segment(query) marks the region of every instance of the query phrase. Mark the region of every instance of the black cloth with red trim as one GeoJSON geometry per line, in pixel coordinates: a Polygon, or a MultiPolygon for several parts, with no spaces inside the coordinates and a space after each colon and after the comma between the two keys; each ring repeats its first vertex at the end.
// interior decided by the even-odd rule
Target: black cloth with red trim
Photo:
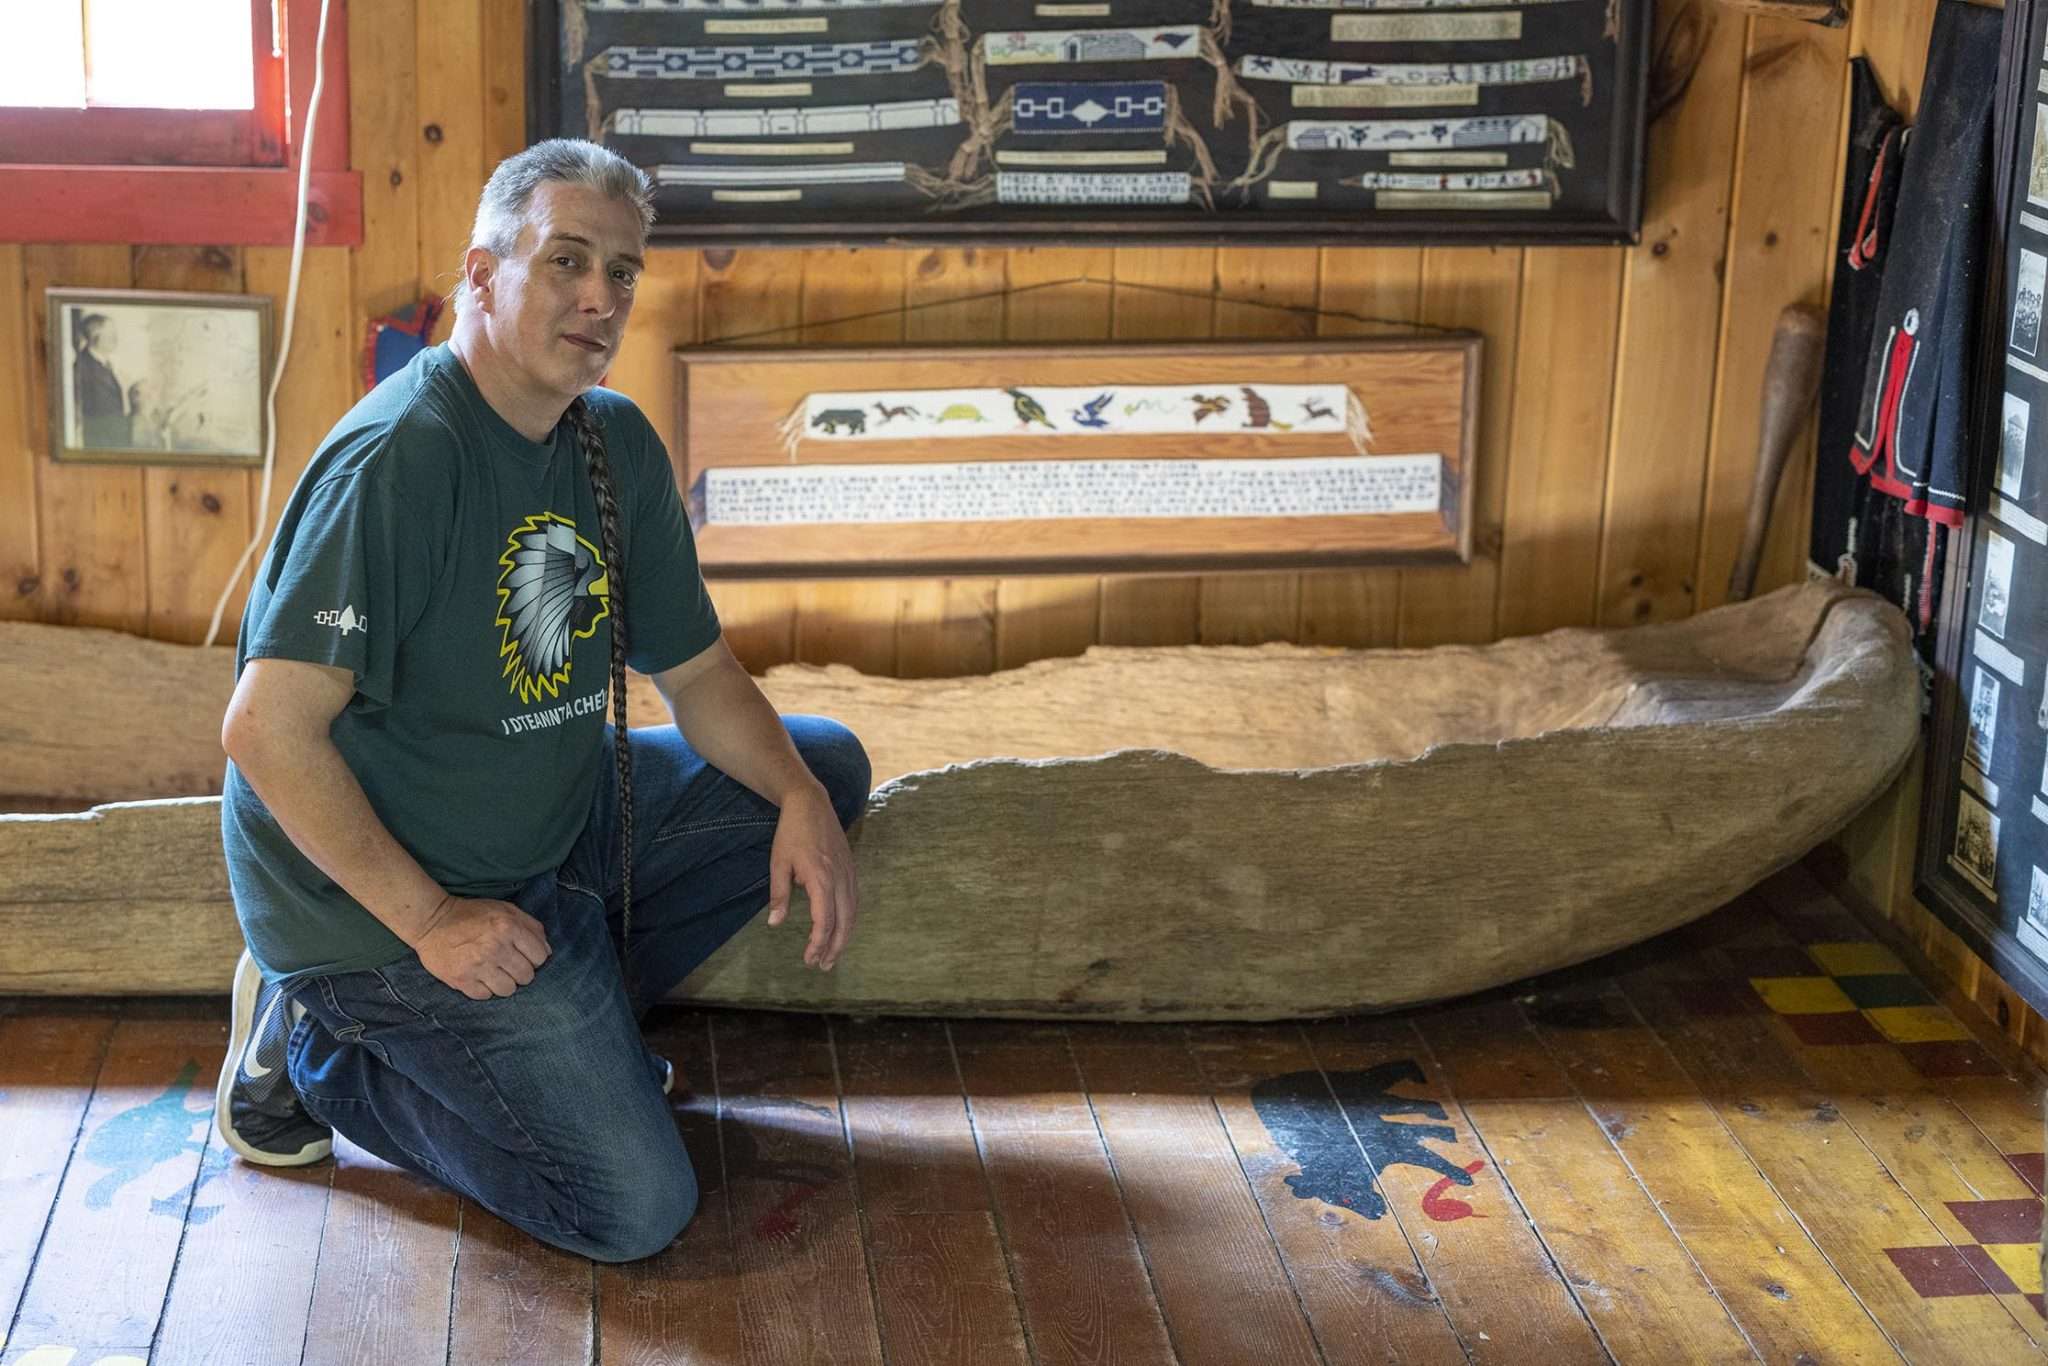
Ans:
{"type": "Polygon", "coordinates": [[[1947,2],[1937,9],[1919,120],[1907,139],[1891,242],[1884,249],[1882,282],[1849,460],[1878,489],[1905,502],[1905,511],[1951,527],[1962,524],[1968,493],[1968,417],[1990,202],[1991,131],[2002,16],[1996,11],[1947,2]]]}
{"type": "MultiPolygon", "coordinates": [[[[1861,400],[1864,371],[1879,300],[1885,249],[1889,243],[1903,160],[1904,118],[1885,102],[1867,58],[1852,60],[1850,124],[1820,402],[1820,460],[1815,483],[1810,559],[1817,570],[1897,599],[1901,576],[1893,557],[1883,553],[1888,538],[1880,534],[1879,515],[1892,510],[1893,531],[1903,519],[1901,505],[1880,495],[1840,454],[1849,449],[1861,400]]],[[[1917,569],[1919,546],[1908,568],[1917,569]]]]}

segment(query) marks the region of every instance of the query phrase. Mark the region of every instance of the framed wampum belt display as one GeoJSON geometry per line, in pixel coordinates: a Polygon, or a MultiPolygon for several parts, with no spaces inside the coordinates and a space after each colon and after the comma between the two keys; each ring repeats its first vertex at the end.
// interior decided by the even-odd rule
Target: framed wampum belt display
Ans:
{"type": "Polygon", "coordinates": [[[1425,337],[1316,342],[813,349],[699,348],[678,350],[678,461],[700,562],[709,578],[888,574],[1174,572],[1469,561],[1479,337],[1447,331],[1425,337]]]}
{"type": "Polygon", "coordinates": [[[728,0],[530,0],[528,137],[579,136],[601,141],[647,170],[657,186],[655,240],[694,244],[1097,241],[1252,242],[1632,242],[1641,214],[1650,0],[728,0]]]}

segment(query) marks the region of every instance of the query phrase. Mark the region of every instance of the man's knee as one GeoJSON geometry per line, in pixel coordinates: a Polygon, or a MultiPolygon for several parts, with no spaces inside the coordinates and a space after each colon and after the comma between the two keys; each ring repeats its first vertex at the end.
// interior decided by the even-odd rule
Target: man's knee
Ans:
{"type": "Polygon", "coordinates": [[[784,719],[802,757],[826,789],[843,826],[850,826],[864,809],[872,781],[871,761],[857,736],[845,725],[829,718],[812,716],[791,716],[784,719]]]}
{"type": "Polygon", "coordinates": [[[584,1221],[584,1255],[595,1261],[614,1263],[634,1261],[658,1254],[673,1243],[694,1216],[698,1205],[698,1189],[694,1174],[685,1161],[680,1170],[664,1175],[656,1188],[637,1191],[613,1210],[588,1212],[584,1221]]]}

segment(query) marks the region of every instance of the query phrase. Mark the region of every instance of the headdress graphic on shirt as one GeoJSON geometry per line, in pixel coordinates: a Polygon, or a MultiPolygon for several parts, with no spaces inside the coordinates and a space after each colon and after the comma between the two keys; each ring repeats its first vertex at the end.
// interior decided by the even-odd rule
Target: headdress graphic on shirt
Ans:
{"type": "Polygon", "coordinates": [[[573,641],[591,636],[609,609],[609,587],[602,556],[596,547],[576,534],[574,523],[552,512],[528,517],[509,534],[498,584],[499,610],[494,622],[502,628],[500,655],[509,689],[524,703],[557,696],[570,679],[573,641]]]}

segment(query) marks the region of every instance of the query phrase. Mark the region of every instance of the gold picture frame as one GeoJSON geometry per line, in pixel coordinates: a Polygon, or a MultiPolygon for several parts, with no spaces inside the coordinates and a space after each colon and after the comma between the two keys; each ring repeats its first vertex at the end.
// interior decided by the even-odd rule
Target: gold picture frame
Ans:
{"type": "Polygon", "coordinates": [[[272,363],[272,302],[268,296],[51,286],[45,290],[46,374],[51,459],[87,463],[261,466],[268,432],[264,393],[272,363]]]}

